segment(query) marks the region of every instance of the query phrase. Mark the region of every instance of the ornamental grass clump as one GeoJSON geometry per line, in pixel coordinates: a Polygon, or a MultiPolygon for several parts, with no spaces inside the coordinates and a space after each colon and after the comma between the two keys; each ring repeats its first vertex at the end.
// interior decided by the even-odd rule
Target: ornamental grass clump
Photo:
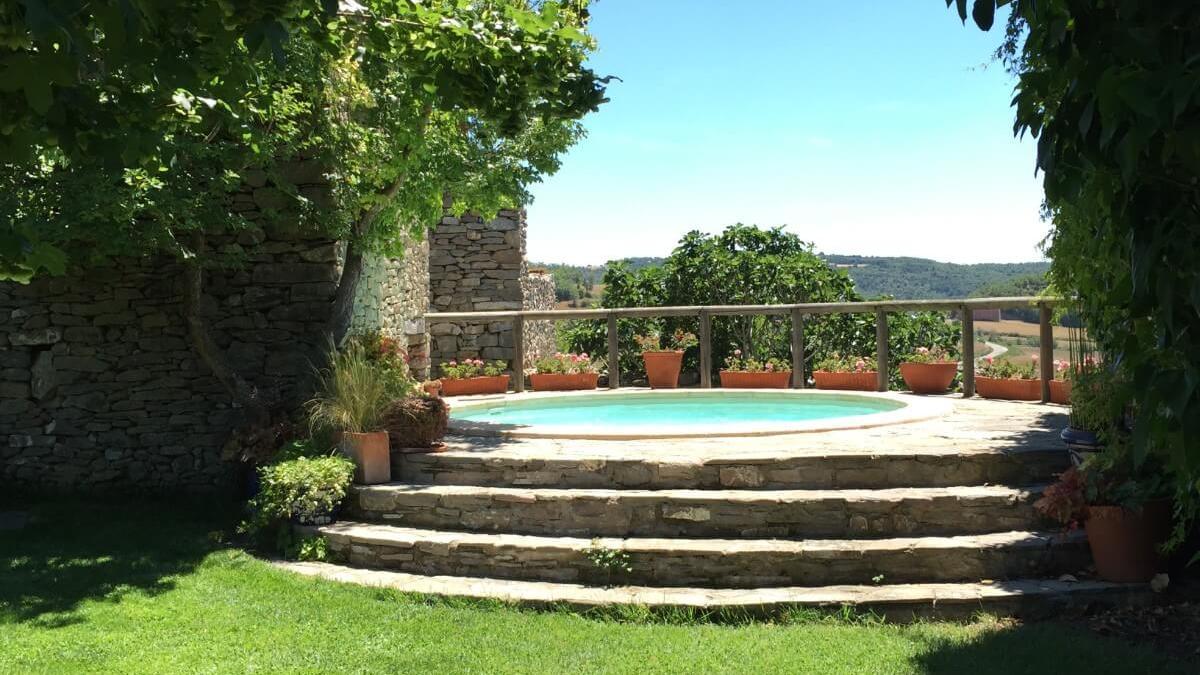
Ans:
{"type": "Polygon", "coordinates": [[[373,363],[363,345],[352,340],[341,350],[331,349],[329,355],[329,367],[317,371],[317,393],[305,406],[313,432],[338,431],[350,433],[367,433],[381,430],[383,412],[394,395],[394,378],[373,363]]]}

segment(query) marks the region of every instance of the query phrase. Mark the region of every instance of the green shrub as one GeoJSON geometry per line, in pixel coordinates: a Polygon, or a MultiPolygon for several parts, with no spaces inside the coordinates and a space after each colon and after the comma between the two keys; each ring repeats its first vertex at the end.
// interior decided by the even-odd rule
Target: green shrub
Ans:
{"type": "Polygon", "coordinates": [[[267,540],[272,536],[280,550],[286,550],[291,546],[290,523],[323,524],[330,521],[336,509],[346,496],[354,474],[354,463],[338,453],[326,456],[312,457],[301,456],[265,465],[259,469],[260,491],[249,503],[250,516],[241,526],[241,531],[267,540]]]}

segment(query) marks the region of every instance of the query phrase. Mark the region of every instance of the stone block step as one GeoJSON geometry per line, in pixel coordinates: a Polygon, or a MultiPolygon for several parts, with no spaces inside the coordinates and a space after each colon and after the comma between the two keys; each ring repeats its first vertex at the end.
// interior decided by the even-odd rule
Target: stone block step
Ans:
{"type": "Polygon", "coordinates": [[[848,585],[809,587],[778,587],[754,589],[715,589],[626,586],[607,588],[572,584],[448,576],[427,576],[393,571],[364,569],[318,562],[279,562],[281,568],[305,575],[341,582],[396,589],[402,592],[493,600],[534,607],[587,609],[616,605],[635,605],[653,610],[695,610],[702,613],[724,612],[737,616],[774,616],[797,608],[838,609],[846,606],[862,612],[871,612],[897,622],[922,618],[965,619],[980,611],[1024,618],[1060,617],[1098,606],[1149,604],[1154,596],[1147,584],[1115,584],[1095,581],[1069,582],[1023,579],[986,583],[848,585]]]}
{"type": "Polygon", "coordinates": [[[1065,537],[1019,531],[951,537],[896,538],[865,540],[739,540],[717,539],[614,538],[593,539],[439,531],[350,522],[342,522],[314,529],[340,558],[359,566],[392,569],[420,574],[481,577],[606,585],[615,583],[671,587],[755,588],[776,586],[971,581],[1053,576],[1082,569],[1091,561],[1084,536],[1065,537]],[[630,569],[604,569],[588,556],[605,551],[619,551],[630,569]]]}
{"type": "Polygon", "coordinates": [[[851,538],[950,535],[1037,529],[1040,519],[1031,506],[1041,490],[991,486],[863,490],[622,490],[523,488],[388,484],[354,487],[347,501],[349,515],[359,519],[422,528],[563,536],[730,537],[763,538],[851,538]]]}
{"type": "Polygon", "coordinates": [[[637,452],[636,441],[625,442],[622,454],[601,454],[602,445],[592,454],[565,456],[560,448],[547,442],[526,441],[519,452],[481,452],[464,449],[439,453],[393,456],[393,476],[398,480],[417,484],[610,489],[749,489],[873,489],[907,487],[942,487],[991,484],[1014,485],[1046,483],[1069,466],[1068,453],[1061,447],[1031,450],[960,450],[947,447],[926,451],[873,452],[828,450],[812,452],[786,449],[708,455],[701,453],[670,455],[637,452]]]}

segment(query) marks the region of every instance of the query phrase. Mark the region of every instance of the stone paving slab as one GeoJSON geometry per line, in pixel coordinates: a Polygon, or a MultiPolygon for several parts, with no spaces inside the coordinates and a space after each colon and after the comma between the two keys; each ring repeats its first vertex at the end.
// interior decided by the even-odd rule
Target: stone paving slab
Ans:
{"type": "Polygon", "coordinates": [[[597,547],[625,552],[632,569],[617,575],[622,582],[659,586],[760,587],[797,584],[811,586],[844,583],[867,583],[877,578],[888,583],[982,580],[1057,575],[1084,569],[1089,559],[1086,541],[1081,532],[1071,536],[1013,531],[970,536],[899,538],[864,540],[751,540],[654,538],[586,538],[452,532],[363,523],[342,522],[309,530],[326,538],[331,550],[352,564],[418,573],[602,584],[611,581],[608,574],[594,565],[587,555],[597,547]]]}
{"type": "Polygon", "coordinates": [[[387,484],[352,488],[347,509],[353,517],[413,527],[566,536],[835,537],[962,534],[1035,529],[1040,520],[1031,504],[1040,493],[1040,487],[964,486],[937,488],[896,488],[877,490],[640,490],[513,488],[443,485],[438,486],[387,484]]]}
{"type": "Polygon", "coordinates": [[[1145,604],[1154,599],[1147,584],[1115,584],[1103,582],[1068,582],[1033,580],[1014,580],[992,583],[853,585],[743,589],[664,588],[629,586],[606,588],[573,584],[444,576],[427,576],[389,571],[362,569],[317,562],[278,562],[279,567],[296,573],[340,582],[395,589],[401,592],[495,600],[536,607],[568,607],[586,609],[610,605],[637,605],[653,609],[682,608],[701,610],[732,610],[752,615],[770,616],[797,607],[836,608],[846,606],[877,613],[896,622],[923,617],[968,618],[978,611],[1024,617],[1061,616],[1068,611],[1080,611],[1092,605],[1145,604]]]}

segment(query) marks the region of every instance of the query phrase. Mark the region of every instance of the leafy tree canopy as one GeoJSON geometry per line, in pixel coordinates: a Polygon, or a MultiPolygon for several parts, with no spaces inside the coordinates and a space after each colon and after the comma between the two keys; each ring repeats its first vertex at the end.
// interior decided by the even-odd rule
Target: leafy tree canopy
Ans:
{"type": "MultiPolygon", "coordinates": [[[[1131,379],[1136,397],[1133,443],[1135,461],[1151,453],[1161,456],[1175,478],[1181,515],[1194,516],[1200,509],[1200,264],[1200,98],[1200,4],[1192,0],[976,0],[972,11],[980,28],[989,29],[998,6],[1013,5],[1000,55],[1017,78],[1015,131],[1038,137],[1037,166],[1044,175],[1045,207],[1054,224],[1049,250],[1055,286],[1078,295],[1089,332],[1121,373],[1131,379]]],[[[958,12],[965,19],[965,1],[958,1],[958,12]]]]}
{"type": "Polygon", "coordinates": [[[582,134],[576,120],[603,102],[604,81],[582,64],[593,43],[586,34],[587,2],[365,0],[358,2],[211,0],[177,3],[154,0],[25,0],[0,6],[0,277],[24,280],[42,271],[62,272],[68,261],[134,253],[170,253],[186,259],[205,253],[190,234],[238,229],[248,224],[227,199],[249,172],[265,172],[283,194],[279,209],[292,219],[372,249],[395,249],[405,231],[431,221],[449,190],[459,203],[485,211],[526,200],[525,186],[557,168],[558,154],[582,134]],[[316,159],[334,187],[322,204],[299,192],[279,169],[281,160],[316,159]]]}
{"type": "MultiPolygon", "coordinates": [[[[602,303],[605,307],[785,304],[805,302],[842,302],[863,300],[845,273],[832,267],[812,251],[812,245],[780,227],[767,229],[738,223],[713,236],[696,231],[688,232],[661,266],[649,266],[634,270],[627,262],[611,262],[604,278],[605,288],[602,303]]],[[[719,368],[735,348],[758,358],[777,357],[790,361],[790,318],[785,316],[725,317],[714,317],[712,339],[714,368],[719,368]]],[[[806,364],[834,352],[867,356],[875,353],[875,318],[873,314],[812,317],[806,324],[806,364]]],[[[920,346],[955,348],[958,331],[939,314],[894,314],[889,319],[891,353],[898,359],[920,346]]],[[[641,372],[640,357],[632,338],[637,334],[655,328],[696,330],[695,319],[633,320],[619,322],[623,372],[641,372]]],[[[569,348],[603,354],[605,347],[605,326],[582,322],[571,325],[564,334],[569,348]]]]}

